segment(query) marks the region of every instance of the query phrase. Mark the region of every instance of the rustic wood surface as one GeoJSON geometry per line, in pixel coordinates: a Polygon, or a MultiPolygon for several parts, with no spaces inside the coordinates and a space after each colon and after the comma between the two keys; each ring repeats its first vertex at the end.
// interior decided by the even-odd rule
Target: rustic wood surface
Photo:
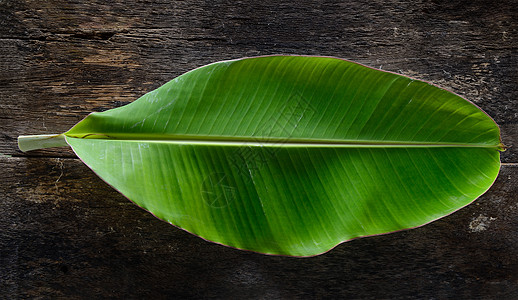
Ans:
{"type": "Polygon", "coordinates": [[[129,0],[125,1],[20,1],[0,0],[0,172],[2,179],[0,192],[0,298],[61,298],[66,299],[115,298],[267,298],[434,299],[518,299],[518,9],[517,0],[427,1],[200,1],[129,0]],[[344,243],[324,255],[303,259],[268,256],[236,250],[207,242],[158,220],[132,204],[97,177],[66,148],[21,153],[16,146],[17,135],[64,132],[92,111],[101,111],[126,104],[188,70],[218,60],[275,53],[327,55],[351,59],[372,66],[432,82],[468,98],[487,112],[501,126],[503,141],[510,148],[502,154],[503,167],[495,185],[473,204],[447,217],[421,228],[344,243]]]}

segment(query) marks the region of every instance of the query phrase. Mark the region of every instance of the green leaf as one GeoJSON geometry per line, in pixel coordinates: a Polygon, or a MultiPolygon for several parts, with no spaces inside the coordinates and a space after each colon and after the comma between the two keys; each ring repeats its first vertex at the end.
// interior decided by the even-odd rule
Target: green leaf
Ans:
{"type": "MultiPolygon", "coordinates": [[[[267,56],[214,63],[183,74],[126,106],[90,115],[63,135],[53,136],[49,145],[59,145],[64,137],[79,157],[104,180],[131,200],[161,219],[208,240],[237,248],[271,254],[307,256],[320,254],[347,240],[420,226],[449,214],[470,203],[490,187],[499,172],[499,150],[503,150],[498,127],[490,117],[474,105],[459,96],[424,82],[336,58],[297,56],[267,56]]],[[[20,148],[34,148],[31,142],[20,136],[20,148]]]]}

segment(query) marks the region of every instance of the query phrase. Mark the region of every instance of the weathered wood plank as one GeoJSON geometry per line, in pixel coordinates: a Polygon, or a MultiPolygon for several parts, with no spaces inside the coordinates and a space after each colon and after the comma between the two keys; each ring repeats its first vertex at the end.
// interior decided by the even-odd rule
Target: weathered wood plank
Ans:
{"type": "Polygon", "coordinates": [[[369,65],[430,81],[468,98],[485,110],[501,125],[504,143],[512,147],[501,155],[506,163],[518,163],[518,92],[517,88],[518,4],[515,0],[435,1],[254,1],[135,1],[29,0],[15,1],[5,0],[0,2],[0,171],[3,183],[0,187],[0,293],[4,298],[188,298],[409,298],[518,299],[518,213],[515,196],[518,192],[518,164],[506,164],[493,188],[473,204],[448,217],[418,229],[344,243],[325,255],[304,259],[273,257],[240,251],[206,242],[156,219],[139,209],[100,180],[65,148],[22,153],[16,149],[16,137],[21,134],[55,133],[65,131],[89,113],[123,105],[188,70],[218,60],[275,53],[329,55],[351,59],[369,65]]]}
{"type": "Polygon", "coordinates": [[[254,298],[399,298],[439,299],[450,298],[473,299],[516,299],[518,295],[518,207],[516,201],[518,190],[518,165],[505,165],[494,186],[473,204],[447,217],[421,228],[377,237],[360,239],[342,244],[324,255],[303,259],[267,256],[233,249],[205,241],[161,221],[134,205],[99,179],[77,159],[21,158],[0,158],[0,168],[4,173],[4,183],[1,187],[0,255],[0,289],[11,298],[41,297],[46,298],[64,297],[97,298],[101,297],[132,298],[154,297],[165,298],[181,297],[254,298]]]}
{"type": "MultiPolygon", "coordinates": [[[[429,3],[388,1],[369,1],[324,2],[302,1],[293,2],[263,1],[251,3],[216,1],[209,4],[203,1],[129,1],[107,4],[101,1],[4,1],[0,3],[0,95],[1,103],[0,126],[3,130],[0,140],[0,154],[23,156],[16,148],[16,136],[23,134],[58,133],[67,130],[90,112],[108,109],[128,103],[182,73],[209,62],[238,57],[277,53],[331,55],[351,59],[373,66],[430,81],[467,97],[486,111],[501,125],[505,144],[514,146],[518,140],[518,93],[515,86],[518,81],[516,50],[518,46],[518,5],[513,1],[498,3],[487,1],[438,1],[429,3]]],[[[72,152],[46,150],[27,155],[73,157],[72,152]]],[[[506,162],[518,162],[518,147],[512,147],[501,158],[506,162]]]]}

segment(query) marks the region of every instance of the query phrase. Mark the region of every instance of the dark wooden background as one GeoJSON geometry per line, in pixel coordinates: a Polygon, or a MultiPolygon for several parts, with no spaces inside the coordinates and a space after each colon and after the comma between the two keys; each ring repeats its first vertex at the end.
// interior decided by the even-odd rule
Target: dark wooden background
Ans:
{"type": "Polygon", "coordinates": [[[124,1],[0,0],[0,230],[0,299],[39,298],[85,299],[96,298],[242,298],[451,299],[518,299],[518,4],[516,0],[354,1],[201,1],[128,0],[124,1]],[[502,154],[503,167],[495,185],[473,204],[447,217],[418,229],[343,243],[325,255],[305,259],[267,256],[236,250],[204,241],[156,219],[132,204],[98,178],[66,148],[22,153],[16,147],[16,136],[23,134],[59,133],[65,131],[92,111],[101,111],[126,104],[188,70],[218,60],[277,53],[327,55],[345,58],[432,82],[468,98],[485,110],[501,127],[504,144],[512,148],[502,154]]]}

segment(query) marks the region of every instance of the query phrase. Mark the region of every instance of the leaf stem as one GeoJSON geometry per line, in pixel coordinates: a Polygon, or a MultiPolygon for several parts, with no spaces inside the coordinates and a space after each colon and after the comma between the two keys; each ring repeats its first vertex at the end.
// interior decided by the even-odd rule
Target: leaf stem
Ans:
{"type": "Polygon", "coordinates": [[[18,146],[20,150],[24,152],[28,151],[41,149],[54,147],[58,147],[69,146],[66,142],[64,134],[52,134],[48,135],[38,135],[18,136],[18,146]]]}

